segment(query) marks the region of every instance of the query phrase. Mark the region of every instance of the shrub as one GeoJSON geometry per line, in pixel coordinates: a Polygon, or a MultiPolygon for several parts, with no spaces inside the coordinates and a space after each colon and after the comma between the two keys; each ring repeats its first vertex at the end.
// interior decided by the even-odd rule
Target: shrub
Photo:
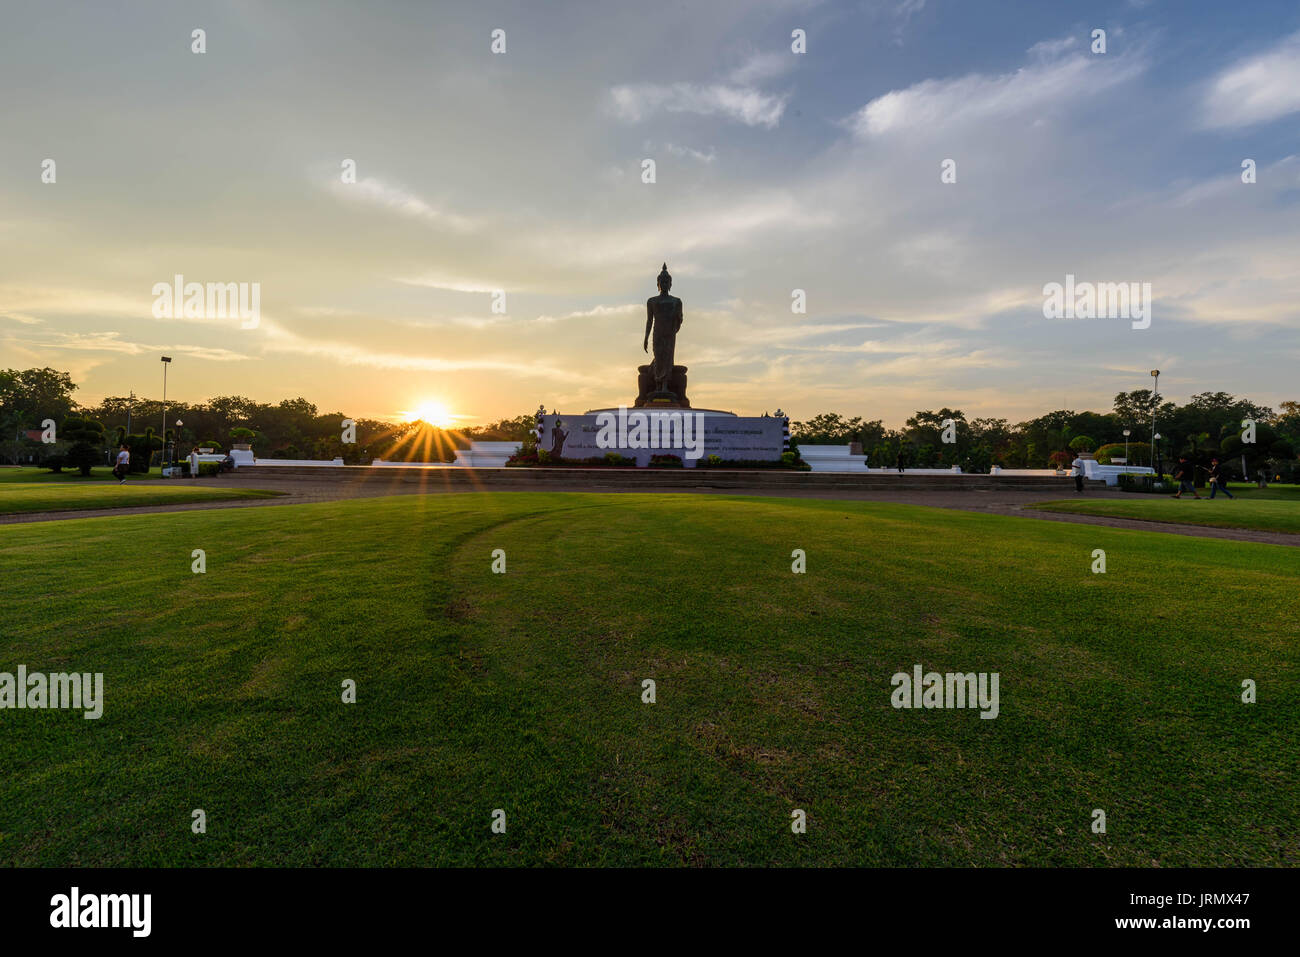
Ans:
{"type": "Polygon", "coordinates": [[[1095,442],[1091,437],[1084,435],[1076,436],[1076,437],[1069,442],[1069,448],[1077,452],[1091,452],[1095,447],[1095,442]]]}
{"type": "Polygon", "coordinates": [[[101,455],[105,442],[105,430],[102,423],[78,416],[70,416],[65,419],[60,431],[60,437],[72,443],[64,458],[64,465],[78,469],[83,476],[89,476],[92,467],[101,461],[101,455]]]}
{"type": "Polygon", "coordinates": [[[212,439],[204,439],[198,445],[203,448],[211,448],[215,452],[219,452],[224,450],[222,444],[212,439]]]}
{"type": "Polygon", "coordinates": [[[718,466],[722,464],[723,460],[716,454],[710,454],[706,460],[706,464],[710,466],[718,466]]]}
{"type": "Polygon", "coordinates": [[[149,427],[143,435],[139,434],[128,435],[125,440],[130,452],[129,473],[148,473],[153,452],[163,449],[163,441],[154,434],[153,429],[149,427]]]}
{"type": "Polygon", "coordinates": [[[784,465],[791,466],[795,465],[798,460],[798,454],[795,452],[787,451],[782,453],[781,457],[781,461],[784,465]]]}
{"type": "Polygon", "coordinates": [[[1176,485],[1169,476],[1159,476],[1143,473],[1122,473],[1117,476],[1117,486],[1123,491],[1145,493],[1165,493],[1175,489],[1176,485]]]}
{"type": "Polygon", "coordinates": [[[1121,491],[1149,493],[1156,491],[1154,487],[1155,476],[1146,474],[1122,473],[1117,476],[1117,486],[1121,491]]]}
{"type": "MultiPolygon", "coordinates": [[[[1095,457],[1100,464],[1111,464],[1113,457],[1125,458],[1125,446],[1122,442],[1103,445],[1096,450],[1095,457]]],[[[1150,446],[1146,443],[1130,442],[1128,446],[1128,464],[1133,465],[1150,463],[1150,446]]]]}
{"type": "Polygon", "coordinates": [[[506,463],[507,467],[524,467],[535,466],[539,464],[539,452],[534,445],[527,448],[522,447],[508,459],[506,463]]]}
{"type": "Polygon", "coordinates": [[[635,466],[636,462],[634,458],[624,456],[614,451],[610,451],[605,454],[603,460],[597,459],[596,462],[615,467],[620,467],[635,466]]]}
{"type": "Polygon", "coordinates": [[[989,474],[993,463],[991,450],[986,444],[981,444],[974,447],[961,463],[963,472],[969,474],[989,474]]]}
{"type": "Polygon", "coordinates": [[[253,430],[241,427],[231,428],[229,434],[236,443],[245,444],[251,443],[256,434],[253,430]]]}
{"type": "Polygon", "coordinates": [[[660,454],[656,455],[652,455],[649,463],[651,467],[670,468],[682,468],[683,464],[682,459],[678,456],[670,454],[660,454]]]}
{"type": "MultiPolygon", "coordinates": [[[[721,459],[716,466],[730,470],[758,470],[767,469],[811,471],[811,466],[801,460],[797,460],[792,464],[784,460],[750,460],[746,459],[734,460],[721,459]]],[[[708,462],[706,467],[715,464],[708,462]]]]}

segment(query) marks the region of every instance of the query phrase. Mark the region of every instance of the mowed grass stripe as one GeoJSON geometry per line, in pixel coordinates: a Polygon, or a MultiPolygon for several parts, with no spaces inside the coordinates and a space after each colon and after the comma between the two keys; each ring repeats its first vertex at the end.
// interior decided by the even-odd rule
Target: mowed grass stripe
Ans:
{"type": "MultiPolygon", "coordinates": [[[[0,485],[13,483],[22,484],[38,483],[56,486],[73,486],[103,482],[117,484],[118,480],[112,473],[112,467],[93,467],[89,476],[83,476],[75,469],[56,473],[48,470],[30,466],[21,467],[0,467],[0,485]]],[[[132,473],[130,481],[134,482],[147,481],[162,481],[161,468],[153,468],[147,473],[132,473]]]]}
{"type": "Polygon", "coordinates": [[[1,712],[0,759],[13,771],[0,781],[0,858],[21,864],[1122,864],[1296,863],[1296,674],[1297,556],[1289,549],[883,504],[715,497],[522,493],[391,498],[261,510],[118,517],[0,530],[0,564],[23,569],[21,588],[8,587],[1,668],[104,670],[107,702],[100,722],[67,713],[1,712]],[[919,662],[928,670],[1001,672],[1001,717],[980,721],[977,711],[893,710],[888,677],[919,662]],[[792,807],[808,810],[811,831],[797,838],[788,828],[792,807]],[[1240,704],[1240,680],[1260,682],[1260,705],[1240,704]],[[189,834],[189,809],[208,811],[209,834],[189,834]],[[1091,808],[1106,808],[1109,834],[1090,834],[1091,808]],[[340,681],[358,681],[358,705],[340,704],[340,681]],[[190,573],[191,548],[207,550],[208,574],[190,573]],[[491,835],[489,813],[506,808],[508,834],[491,835]],[[1090,574],[1094,547],[1108,550],[1108,574],[1090,574]],[[790,574],[792,549],[807,550],[808,574],[790,574]],[[658,682],[657,704],[640,703],[642,679],[658,682]],[[492,549],[506,549],[508,573],[491,574],[492,549]]]}
{"type": "Polygon", "coordinates": [[[1253,499],[1237,493],[1233,500],[1221,495],[1210,501],[1207,490],[1202,492],[1202,502],[1187,495],[1180,499],[1164,496],[1134,494],[1131,499],[1079,500],[1055,501],[1029,506],[1049,511],[1221,528],[1247,529],[1300,534],[1300,502],[1293,498],[1253,499]]]}
{"type": "Polygon", "coordinates": [[[126,485],[98,483],[79,485],[56,483],[0,483],[0,514],[134,507],[273,497],[284,493],[249,489],[209,488],[198,486],[172,486],[155,483],[137,484],[128,481],[126,485]]]}

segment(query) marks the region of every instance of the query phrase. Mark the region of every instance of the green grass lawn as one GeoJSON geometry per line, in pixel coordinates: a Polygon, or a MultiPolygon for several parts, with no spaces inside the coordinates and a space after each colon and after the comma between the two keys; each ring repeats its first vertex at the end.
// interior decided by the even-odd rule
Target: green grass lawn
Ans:
{"type": "Polygon", "coordinates": [[[500,493],[395,497],[313,505],[103,518],[0,528],[4,612],[0,669],[103,671],[105,715],[95,722],[73,712],[0,710],[0,863],[24,865],[1300,865],[1299,549],[896,505],[681,495],[500,493]],[[1000,717],[983,721],[976,710],[894,710],[890,675],[919,663],[927,670],[1000,673],[1000,717]],[[1257,681],[1259,704],[1241,704],[1241,681],[1257,681]],[[192,809],[206,810],[208,833],[191,834],[192,809]],[[794,808],[808,812],[808,833],[790,833],[794,808]],[[790,573],[794,548],[807,550],[807,574],[790,573]],[[357,681],[357,704],[340,702],[343,679],[357,681]],[[1107,812],[1107,834],[1090,832],[1094,807],[1107,812]],[[1090,573],[1095,548],[1107,550],[1107,574],[1090,573]],[[191,573],[192,549],[206,551],[207,574],[191,573]],[[505,809],[507,833],[490,832],[494,808],[505,809]],[[507,573],[491,573],[493,549],[505,549],[507,573]],[[641,703],[645,678],[657,681],[657,703],[641,703]]]}
{"type": "MultiPolygon", "coordinates": [[[[88,484],[111,480],[115,485],[117,480],[112,474],[112,467],[100,467],[92,468],[90,476],[82,476],[75,470],[67,470],[57,473],[34,467],[0,467],[0,485],[11,483],[27,484],[37,482],[61,485],[66,484],[71,485],[88,484]]],[[[160,468],[153,468],[147,473],[136,473],[131,475],[129,481],[139,481],[158,480],[162,478],[160,468]]]]}
{"type": "Polygon", "coordinates": [[[1187,493],[1180,500],[1168,495],[1134,493],[1121,498],[1089,500],[1085,497],[1042,503],[1031,507],[1060,512],[1225,528],[1239,528],[1300,534],[1300,489],[1292,485],[1264,489],[1243,487],[1239,489],[1230,488],[1235,499],[1228,499],[1221,494],[1212,501],[1208,500],[1209,490],[1196,490],[1206,500],[1198,502],[1187,493]]]}
{"type": "Polygon", "coordinates": [[[43,482],[21,484],[10,482],[0,484],[0,514],[160,505],[267,497],[282,494],[276,492],[224,487],[181,486],[158,483],[127,484],[88,482],[83,485],[43,482]]]}

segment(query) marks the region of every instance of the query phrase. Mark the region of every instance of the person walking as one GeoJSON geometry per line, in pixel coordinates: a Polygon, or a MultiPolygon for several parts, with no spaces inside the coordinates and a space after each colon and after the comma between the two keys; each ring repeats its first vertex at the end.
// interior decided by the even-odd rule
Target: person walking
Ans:
{"type": "Polygon", "coordinates": [[[1179,481],[1179,491],[1172,497],[1180,498],[1184,491],[1190,491],[1198,501],[1201,497],[1196,491],[1193,483],[1194,475],[1194,470],[1192,465],[1185,456],[1181,455],[1173,477],[1179,481]]]}
{"type": "Polygon", "coordinates": [[[1226,479],[1218,458],[1212,459],[1211,467],[1208,472],[1208,479],[1211,490],[1209,498],[1213,500],[1218,492],[1221,492],[1230,499],[1236,498],[1227,490],[1226,479]]]}
{"type": "Polygon", "coordinates": [[[1075,480],[1076,488],[1076,493],[1082,493],[1084,489],[1085,465],[1084,460],[1078,455],[1072,462],[1072,474],[1075,480]]]}
{"type": "Polygon", "coordinates": [[[192,478],[198,478],[200,470],[199,452],[197,446],[192,448],[191,452],[188,457],[190,476],[192,478]]]}
{"type": "Polygon", "coordinates": [[[119,479],[119,484],[124,484],[129,471],[130,459],[130,453],[127,444],[122,444],[116,458],[116,462],[112,474],[119,479]]]}

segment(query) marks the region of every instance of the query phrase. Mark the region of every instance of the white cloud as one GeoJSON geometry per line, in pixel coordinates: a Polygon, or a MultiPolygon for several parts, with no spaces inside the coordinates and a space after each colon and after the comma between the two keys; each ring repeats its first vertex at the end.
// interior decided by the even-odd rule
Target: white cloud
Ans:
{"type": "Polygon", "coordinates": [[[142,295],[135,297],[112,292],[44,286],[0,285],[0,298],[5,314],[27,325],[34,312],[49,315],[111,315],[121,317],[147,317],[151,315],[151,296],[142,295]]]}
{"type": "Polygon", "coordinates": [[[935,132],[959,124],[1023,114],[1069,104],[1081,95],[1092,95],[1136,76],[1144,68],[1135,56],[1092,57],[1078,54],[1061,59],[1036,63],[1003,75],[970,74],[956,79],[927,80],[873,99],[850,118],[849,127],[861,138],[876,137],[904,131],[935,132]]]}
{"type": "Polygon", "coordinates": [[[708,153],[692,148],[671,143],[665,143],[661,146],[668,154],[679,157],[694,159],[705,164],[712,164],[717,158],[716,153],[711,147],[708,153]]]}
{"type": "Polygon", "coordinates": [[[1078,41],[1076,36],[1071,35],[1056,39],[1040,41],[1029,48],[1027,52],[1031,58],[1041,60],[1054,60],[1075,47],[1078,41]]]}
{"type": "Polygon", "coordinates": [[[915,15],[919,14],[926,4],[926,0],[900,0],[894,12],[897,23],[893,33],[892,41],[894,45],[901,47],[904,33],[910,21],[915,15]]]}
{"type": "Polygon", "coordinates": [[[751,86],[762,81],[776,78],[783,75],[793,68],[797,55],[792,52],[778,53],[772,52],[754,53],[744,63],[729,74],[729,82],[744,87],[751,86]]]}
{"type": "Polygon", "coordinates": [[[120,338],[121,334],[115,331],[88,333],[56,333],[56,339],[42,341],[26,340],[29,344],[47,348],[94,352],[107,352],[128,355],[151,354],[157,352],[169,352],[198,359],[223,362],[247,360],[252,357],[221,348],[174,344],[152,344],[127,341],[120,338]]]}
{"type": "Polygon", "coordinates": [[[417,195],[403,188],[373,177],[363,178],[354,183],[344,183],[336,173],[326,181],[330,190],[336,196],[347,201],[367,204],[390,210],[400,215],[459,231],[471,231],[479,225],[477,220],[435,207],[417,195]]]}
{"type": "Polygon", "coordinates": [[[768,94],[750,86],[738,86],[718,83],[702,85],[681,82],[667,85],[645,83],[615,86],[610,91],[610,101],[614,115],[627,122],[636,123],[657,112],[686,113],[708,116],[719,115],[746,125],[773,128],[777,126],[784,111],[788,97],[768,94]]]}
{"type": "Polygon", "coordinates": [[[369,349],[352,343],[307,339],[275,323],[263,321],[260,328],[265,338],[264,351],[316,357],[347,366],[360,366],[385,370],[414,371],[448,373],[465,371],[488,372],[524,379],[548,377],[580,382],[589,378],[571,369],[562,369],[531,356],[510,354],[496,355],[481,353],[472,358],[421,355],[413,350],[395,352],[369,349]]]}
{"type": "Polygon", "coordinates": [[[633,303],[615,306],[600,305],[588,310],[577,311],[558,316],[541,315],[534,321],[545,323],[552,323],[575,319],[606,318],[634,314],[645,309],[646,306],[633,303]]]}
{"type": "MultiPolygon", "coordinates": [[[[477,293],[492,293],[502,288],[500,284],[492,284],[480,279],[447,276],[439,273],[433,273],[414,277],[393,277],[395,281],[403,284],[438,289],[447,291],[477,293]]],[[[517,290],[519,286],[515,285],[511,287],[517,290]]]]}
{"type": "Polygon", "coordinates": [[[1238,62],[1221,73],[1211,82],[1203,103],[1202,125],[1211,128],[1238,128],[1266,122],[1300,111],[1300,32],[1283,39],[1269,50],[1238,62]]]}

